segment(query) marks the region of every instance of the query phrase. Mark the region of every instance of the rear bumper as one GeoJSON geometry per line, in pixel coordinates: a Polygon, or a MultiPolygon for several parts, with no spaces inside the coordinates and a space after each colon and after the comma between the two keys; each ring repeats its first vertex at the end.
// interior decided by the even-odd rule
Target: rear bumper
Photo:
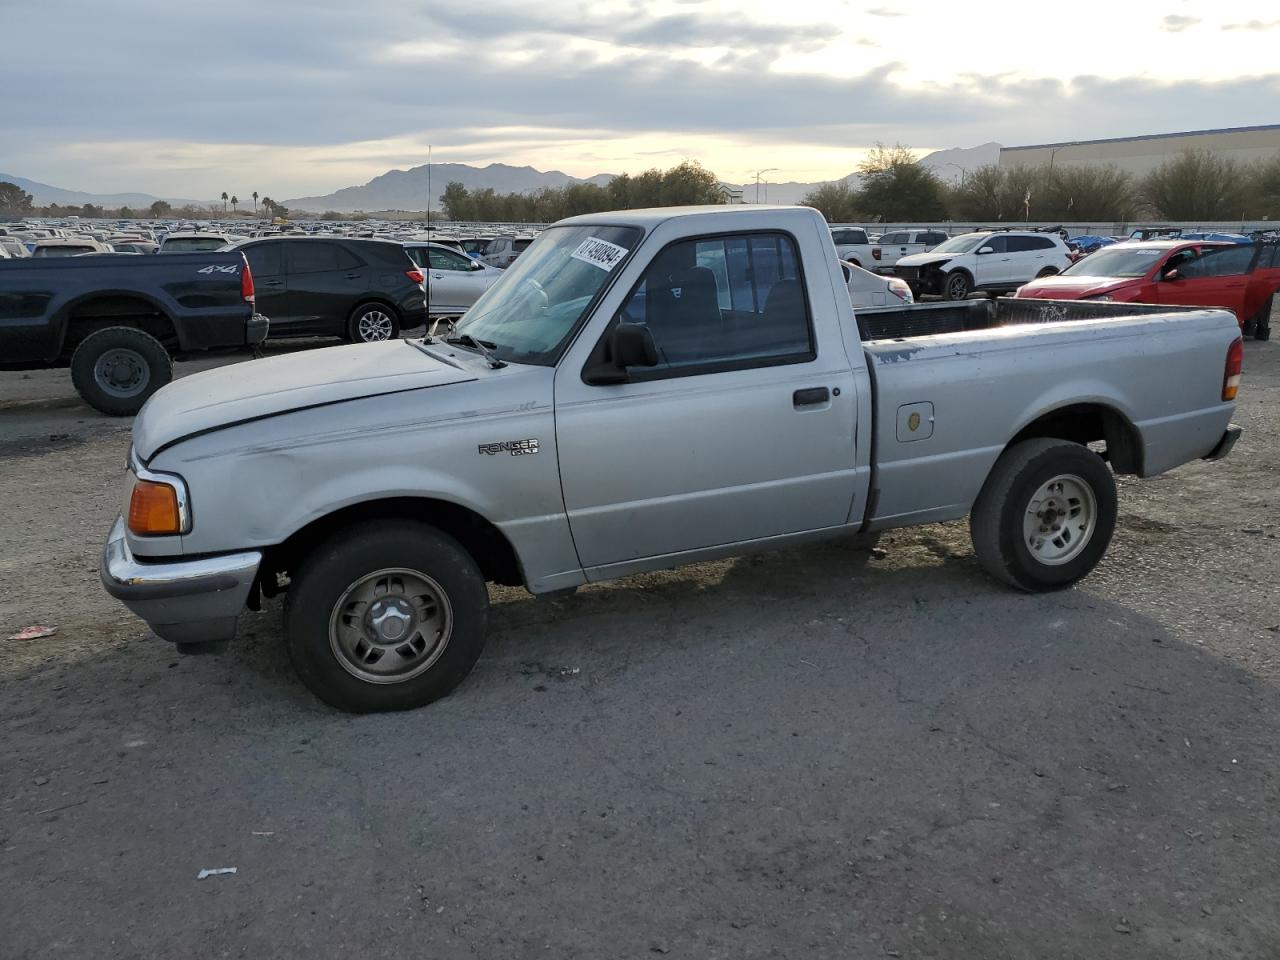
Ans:
{"type": "Polygon", "coordinates": [[[138,561],[132,554],[125,537],[124,520],[117,518],[103,551],[100,574],[104,588],[149,625],[158,636],[178,644],[230,639],[234,636],[239,615],[244,607],[262,559],[261,551],[251,551],[199,559],[151,563],[138,561]]]}
{"type": "Polygon", "coordinates": [[[246,344],[252,346],[260,344],[267,339],[270,321],[267,317],[260,314],[254,313],[246,324],[246,344]]]}
{"type": "Polygon", "coordinates": [[[1242,433],[1242,428],[1234,424],[1230,424],[1213,450],[1201,459],[1209,461],[1214,461],[1223,459],[1228,456],[1234,445],[1242,433]]]}

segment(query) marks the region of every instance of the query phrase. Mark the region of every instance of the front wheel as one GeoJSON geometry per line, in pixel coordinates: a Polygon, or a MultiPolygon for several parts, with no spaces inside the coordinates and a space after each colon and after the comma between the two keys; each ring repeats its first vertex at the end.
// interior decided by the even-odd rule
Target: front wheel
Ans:
{"type": "Polygon", "coordinates": [[[946,277],[944,285],[944,295],[946,299],[952,301],[963,300],[967,298],[972,289],[972,282],[967,274],[961,271],[955,271],[946,277]]]}
{"type": "Polygon", "coordinates": [[[1117,496],[1114,478],[1101,457],[1080,444],[1052,438],[1034,438],[1017,444],[1005,451],[994,466],[974,506],[970,520],[971,537],[979,563],[992,576],[1022,590],[1037,592],[1065,587],[1083,578],[1096,566],[1110,542],[1116,522],[1117,496]]]}
{"type": "Polygon", "coordinates": [[[400,326],[395,311],[382,303],[366,303],[356,309],[349,320],[348,337],[352,342],[378,342],[393,339],[399,335],[400,326]]]}
{"type": "Polygon", "coordinates": [[[378,522],[348,529],[317,547],[299,567],[288,594],[285,609],[285,639],[289,655],[302,681],[317,697],[340,709],[358,713],[419,708],[449,693],[468,675],[482,651],[487,629],[488,595],[484,580],[473,558],[454,539],[422,523],[378,522]]]}
{"type": "Polygon", "coordinates": [[[1035,278],[1039,279],[1057,275],[1059,272],[1057,268],[1053,267],[1047,267],[1038,272],[1035,278]]]}
{"type": "Polygon", "coordinates": [[[172,379],[172,361],[165,348],[158,340],[142,330],[130,327],[110,327],[93,332],[78,345],[72,355],[70,367],[73,385],[87,402],[102,413],[115,416],[136,415],[149,397],[172,379]]]}

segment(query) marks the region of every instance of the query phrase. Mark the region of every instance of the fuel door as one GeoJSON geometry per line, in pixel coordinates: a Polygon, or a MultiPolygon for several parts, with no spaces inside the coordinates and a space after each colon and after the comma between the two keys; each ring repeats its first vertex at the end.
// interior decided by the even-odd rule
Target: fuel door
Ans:
{"type": "Polygon", "coordinates": [[[904,443],[928,439],[932,436],[934,421],[934,411],[932,402],[918,402],[903,405],[898,408],[896,434],[898,441],[904,443]]]}

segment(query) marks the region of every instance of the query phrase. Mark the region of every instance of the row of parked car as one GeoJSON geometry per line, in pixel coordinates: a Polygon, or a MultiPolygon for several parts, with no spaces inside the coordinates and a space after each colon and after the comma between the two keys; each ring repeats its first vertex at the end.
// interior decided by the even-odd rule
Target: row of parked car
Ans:
{"type": "Polygon", "coordinates": [[[1186,233],[1175,228],[1139,228],[1126,238],[1106,238],[1085,251],[1064,236],[1065,231],[1003,229],[977,231],[949,238],[939,230],[905,230],[888,233],[874,241],[862,228],[834,227],[831,234],[840,258],[855,268],[869,261],[877,272],[904,282],[913,297],[938,296],[948,300],[963,300],[974,294],[1012,294],[1021,298],[1129,302],[1222,308],[1233,311],[1245,332],[1262,341],[1270,338],[1273,297],[1280,285],[1280,240],[1269,236],[1186,233]]]}

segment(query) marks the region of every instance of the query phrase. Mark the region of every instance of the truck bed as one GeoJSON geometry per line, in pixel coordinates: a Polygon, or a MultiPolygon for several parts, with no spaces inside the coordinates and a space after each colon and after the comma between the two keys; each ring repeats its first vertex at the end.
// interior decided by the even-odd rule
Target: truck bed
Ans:
{"type": "Polygon", "coordinates": [[[860,334],[863,341],[901,340],[951,333],[975,331],[1018,325],[1142,316],[1146,315],[1202,312],[1206,308],[1085,301],[1066,301],[1002,298],[994,300],[986,298],[952,302],[921,303],[908,306],[860,309],[855,312],[860,334]]]}

